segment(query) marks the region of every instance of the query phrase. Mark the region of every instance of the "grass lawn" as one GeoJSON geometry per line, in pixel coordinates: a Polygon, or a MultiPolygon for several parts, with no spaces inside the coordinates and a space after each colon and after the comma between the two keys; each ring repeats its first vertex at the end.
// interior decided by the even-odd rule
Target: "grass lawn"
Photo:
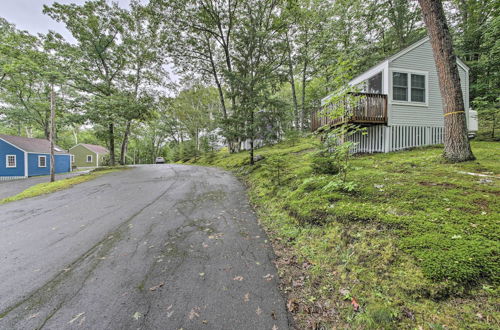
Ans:
{"type": "Polygon", "coordinates": [[[105,168],[87,174],[81,175],[65,179],[59,180],[52,182],[41,183],[33,186],[14,196],[8,197],[0,200],[0,205],[10,202],[16,201],[27,198],[35,197],[40,195],[47,194],[57,191],[69,188],[77,184],[89,181],[105,174],[115,172],[120,170],[122,168],[117,168],[103,169],[105,168]]]}
{"type": "Polygon", "coordinates": [[[499,305],[500,243],[500,142],[472,142],[472,148],[478,160],[459,164],[446,164],[441,157],[442,147],[430,147],[386,154],[363,155],[353,158],[354,168],[347,179],[355,183],[356,189],[350,193],[340,191],[328,184],[336,179],[333,175],[314,174],[310,165],[317,143],[315,138],[305,138],[294,144],[284,143],[260,149],[255,153],[266,157],[251,168],[248,164],[248,153],[232,154],[221,152],[202,157],[195,163],[223,167],[239,174],[248,185],[250,197],[274,245],[283,290],[288,293],[288,306],[300,328],[338,327],[369,328],[417,328],[428,329],[461,328],[490,329],[500,327],[499,305]],[[284,161],[283,174],[278,185],[269,160],[278,158],[284,161]],[[488,176],[473,176],[466,172],[480,173],[488,176]]]}

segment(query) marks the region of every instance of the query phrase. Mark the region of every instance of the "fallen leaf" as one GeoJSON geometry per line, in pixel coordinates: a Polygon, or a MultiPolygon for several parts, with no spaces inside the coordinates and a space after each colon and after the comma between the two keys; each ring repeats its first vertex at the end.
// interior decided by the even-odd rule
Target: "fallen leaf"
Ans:
{"type": "Polygon", "coordinates": [[[274,309],[271,313],[272,318],[275,320],[277,320],[277,317],[275,312],[274,309]]]}
{"type": "Polygon", "coordinates": [[[360,307],[356,300],[353,298],[352,297],[351,304],[353,305],[354,311],[358,311],[360,307]]]}
{"type": "Polygon", "coordinates": [[[35,313],[37,314],[33,314],[28,317],[28,321],[30,319],[36,318],[40,313],[35,313]]]}
{"type": "Polygon", "coordinates": [[[86,313],[85,312],[81,312],[83,313],[80,313],[74,316],[73,319],[72,319],[67,323],[70,324],[71,324],[77,320],[82,316],[86,313]]]}
{"type": "Polygon", "coordinates": [[[197,317],[201,316],[198,314],[199,308],[200,307],[194,307],[190,312],[188,317],[189,317],[190,321],[191,320],[196,317],[197,317]]]}
{"type": "Polygon", "coordinates": [[[275,325],[273,325],[272,330],[278,330],[278,327],[275,325]]]}
{"type": "Polygon", "coordinates": [[[299,310],[299,306],[298,302],[294,299],[289,299],[287,303],[287,307],[289,312],[294,313],[298,311],[299,310]]]}
{"type": "Polygon", "coordinates": [[[160,288],[164,286],[165,283],[163,282],[159,283],[158,285],[154,286],[149,289],[151,291],[155,291],[160,288]]]}
{"type": "Polygon", "coordinates": [[[204,243],[201,245],[205,248],[208,248],[210,246],[208,244],[204,243]]]}
{"type": "Polygon", "coordinates": [[[265,279],[267,280],[265,281],[271,281],[274,277],[274,275],[268,274],[262,277],[265,279]]]}
{"type": "Polygon", "coordinates": [[[133,316],[133,317],[136,321],[140,319],[142,316],[142,314],[138,312],[135,312],[133,316]]]}
{"type": "Polygon", "coordinates": [[[249,295],[251,294],[247,293],[243,296],[245,297],[242,299],[246,302],[250,301],[249,300],[249,295]]]}
{"type": "Polygon", "coordinates": [[[233,278],[233,280],[238,281],[242,281],[244,278],[241,276],[237,276],[233,278]]]}
{"type": "Polygon", "coordinates": [[[209,322],[207,320],[203,320],[202,322],[203,324],[207,324],[209,322]]]}
{"type": "Polygon", "coordinates": [[[199,273],[199,276],[202,277],[206,274],[202,272],[203,273],[199,273]]]}
{"type": "Polygon", "coordinates": [[[261,315],[262,311],[259,306],[256,311],[257,316],[258,315],[261,315]]]}

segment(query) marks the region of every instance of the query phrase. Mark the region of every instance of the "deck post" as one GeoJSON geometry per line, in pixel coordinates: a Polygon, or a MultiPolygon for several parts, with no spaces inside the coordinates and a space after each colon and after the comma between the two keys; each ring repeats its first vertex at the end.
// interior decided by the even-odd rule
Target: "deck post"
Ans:
{"type": "Polygon", "coordinates": [[[386,153],[392,151],[391,149],[392,141],[391,127],[389,126],[383,126],[384,128],[384,152],[386,153]]]}

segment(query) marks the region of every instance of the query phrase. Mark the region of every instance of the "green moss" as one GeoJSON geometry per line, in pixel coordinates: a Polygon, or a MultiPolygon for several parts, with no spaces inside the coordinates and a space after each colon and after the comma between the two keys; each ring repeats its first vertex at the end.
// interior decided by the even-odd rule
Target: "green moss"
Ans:
{"type": "MultiPolygon", "coordinates": [[[[472,142],[477,161],[449,165],[442,160],[442,147],[438,146],[385,154],[364,155],[353,158],[354,170],[349,173],[348,180],[356,184],[356,190],[349,193],[332,188],[331,182],[336,180],[335,175],[315,174],[311,168],[311,163],[316,151],[314,137],[298,140],[295,145],[281,144],[260,149],[255,153],[266,157],[252,168],[248,164],[248,153],[229,154],[225,151],[199,159],[197,164],[219,166],[233,171],[247,181],[250,196],[270,236],[301,263],[307,261],[312,267],[303,270],[308,284],[290,293],[315,309],[319,303],[333,307],[340,315],[333,317],[313,316],[322,324],[340,327],[354,325],[363,328],[440,328],[491,328],[499,325],[498,312],[495,307],[499,302],[498,288],[500,269],[499,250],[500,225],[499,180],[493,176],[500,174],[500,144],[493,142],[472,142]],[[279,188],[273,183],[272,166],[265,162],[278,156],[287,162],[286,171],[281,177],[279,188]],[[355,297],[361,307],[359,312],[354,312],[352,306],[339,291],[349,290],[349,297],[355,297]],[[465,172],[483,173],[492,177],[481,177],[465,174],[465,172]]],[[[285,279],[293,277],[293,266],[279,270],[285,279]]],[[[308,313],[299,314],[299,320],[305,327],[308,313]]]]}
{"type": "Polygon", "coordinates": [[[30,198],[66,189],[71,187],[77,184],[89,181],[105,174],[115,172],[121,170],[117,168],[112,169],[102,169],[97,172],[93,172],[89,174],[82,175],[53,182],[41,183],[33,186],[14,196],[8,197],[0,200],[0,205],[10,202],[21,200],[26,198],[30,198]]]}

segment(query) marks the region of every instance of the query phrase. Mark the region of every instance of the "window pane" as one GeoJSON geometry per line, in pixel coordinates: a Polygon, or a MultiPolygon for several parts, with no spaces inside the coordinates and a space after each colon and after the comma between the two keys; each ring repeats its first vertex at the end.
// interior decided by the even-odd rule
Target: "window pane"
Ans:
{"type": "Polygon", "coordinates": [[[368,79],[368,92],[371,93],[375,93],[379,94],[382,93],[382,72],[379,73],[368,79]]]}
{"type": "Polygon", "coordinates": [[[407,87],[408,81],[407,82],[408,77],[407,73],[393,72],[393,85],[396,86],[403,87],[407,87]]]}
{"type": "Polygon", "coordinates": [[[414,102],[425,102],[425,90],[423,89],[418,89],[412,88],[411,93],[411,101],[414,102]]]}
{"type": "Polygon", "coordinates": [[[407,93],[407,88],[398,87],[394,87],[393,90],[393,100],[402,101],[406,101],[408,100],[407,93]]]}
{"type": "Polygon", "coordinates": [[[420,75],[412,74],[411,77],[411,87],[414,88],[420,88],[425,89],[425,77],[424,75],[420,75]]]}
{"type": "Polygon", "coordinates": [[[15,156],[8,156],[8,167],[15,167],[16,163],[15,158],[15,156]]]}

